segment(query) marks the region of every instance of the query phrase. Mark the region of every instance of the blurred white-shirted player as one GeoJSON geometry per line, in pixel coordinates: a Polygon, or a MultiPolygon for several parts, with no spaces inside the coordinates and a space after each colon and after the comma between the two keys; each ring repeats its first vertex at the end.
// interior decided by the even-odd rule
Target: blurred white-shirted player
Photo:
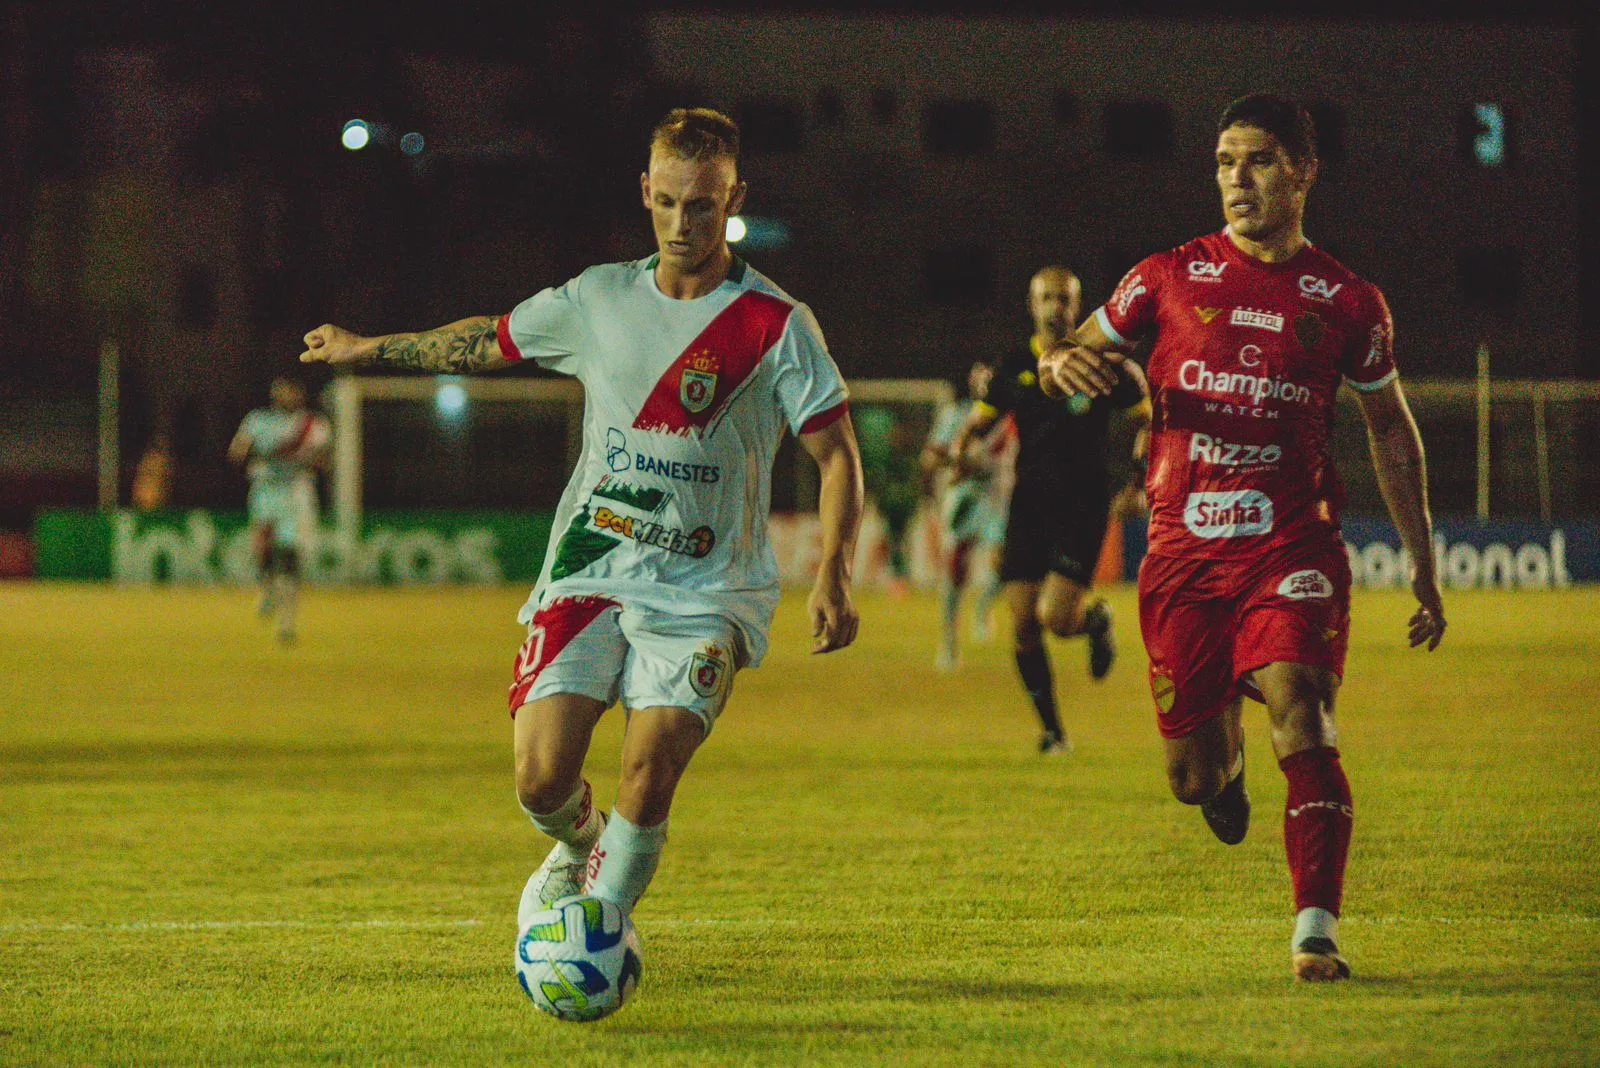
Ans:
{"type": "Polygon", "coordinates": [[[307,407],[304,387],[295,380],[279,377],[270,384],[271,406],[249,411],[232,440],[228,454],[233,462],[245,464],[250,483],[247,508],[261,585],[260,613],[264,617],[276,616],[278,639],[286,645],[294,641],[300,573],[304,556],[314,551],[317,522],[315,472],[326,456],[331,437],[328,419],[307,407]]]}
{"type": "Polygon", "coordinates": [[[739,132],[733,121],[708,109],[678,109],[656,127],[642,189],[660,252],[646,260],[592,267],[560,287],[543,290],[503,316],[466,319],[426,333],[362,337],[328,324],[309,332],[302,360],[393,365],[450,373],[485,371],[527,360],[580,379],[586,391],[582,455],[560,502],[542,574],[519,618],[530,630],[516,662],[511,694],[518,798],[535,825],[558,842],[523,890],[518,922],[553,901],[582,890],[632,910],[654,874],[666,837],[669,810],[679,779],[728,700],[736,670],[761,662],[779,594],[777,566],[766,533],[773,459],[785,430],[792,431],[821,468],[822,563],[808,602],[817,653],[847,647],[857,634],[850,570],[863,504],[861,469],[842,380],[811,311],[732,254],[725,239],[727,219],[739,210],[747,190],[737,171],[739,132]],[[598,720],[619,699],[628,713],[617,798],[609,820],[594,809],[582,768],[598,720]]]}
{"type": "Polygon", "coordinates": [[[954,670],[960,663],[959,613],[961,596],[970,583],[979,583],[972,610],[972,634],[980,640],[987,637],[989,611],[1001,590],[999,557],[1005,541],[1008,501],[1014,477],[1017,443],[1016,425],[1008,418],[999,420],[983,435],[975,437],[955,465],[948,462],[948,450],[967,422],[975,404],[983,401],[994,373],[993,365],[975,360],[968,372],[968,396],[939,409],[921,458],[924,473],[934,477],[941,527],[944,573],[941,580],[942,605],[940,642],[935,664],[940,671],[954,670]]]}

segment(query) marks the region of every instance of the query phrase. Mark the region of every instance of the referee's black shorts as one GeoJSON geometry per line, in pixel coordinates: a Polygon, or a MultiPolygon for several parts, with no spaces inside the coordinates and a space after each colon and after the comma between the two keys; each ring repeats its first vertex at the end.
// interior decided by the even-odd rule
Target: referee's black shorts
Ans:
{"type": "Polygon", "coordinates": [[[1001,581],[1041,582],[1049,573],[1058,574],[1084,587],[1090,587],[1105,535],[1109,511],[1109,494],[1104,476],[1073,481],[1028,479],[1019,475],[1011,500],[1000,572],[1001,581]]]}

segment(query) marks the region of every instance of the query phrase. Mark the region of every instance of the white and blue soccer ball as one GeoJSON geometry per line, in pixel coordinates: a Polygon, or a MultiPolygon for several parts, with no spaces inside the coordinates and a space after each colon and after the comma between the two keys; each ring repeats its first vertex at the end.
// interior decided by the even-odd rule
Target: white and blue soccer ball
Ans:
{"type": "Polygon", "coordinates": [[[533,1003],[546,1013],[570,1022],[588,1022],[602,1018],[620,1009],[636,989],[641,975],[641,958],[638,937],[631,919],[613,903],[591,896],[575,895],[557,900],[551,907],[534,915],[518,935],[514,958],[517,979],[533,1003]]]}

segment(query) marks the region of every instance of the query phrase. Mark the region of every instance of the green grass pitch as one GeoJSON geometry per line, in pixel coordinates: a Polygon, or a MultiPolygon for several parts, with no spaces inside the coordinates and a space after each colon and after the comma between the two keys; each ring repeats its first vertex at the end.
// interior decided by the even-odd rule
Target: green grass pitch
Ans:
{"type": "MultiPolygon", "coordinates": [[[[864,595],[861,641],[842,655],[809,657],[800,597],[785,597],[767,666],[739,676],[732,703],[681,789],[661,873],[636,915],[646,955],[643,987],[622,1014],[592,1026],[561,1025],[531,1008],[511,975],[515,903],[545,845],[515,806],[504,690],[520,634],[512,619],[521,589],[312,592],[297,649],[277,649],[245,591],[3,585],[0,596],[0,1064],[962,1064],[1251,1065],[1594,1064],[1600,1061],[1600,714],[1600,591],[1453,594],[1448,641],[1432,657],[1403,647],[1408,601],[1398,594],[1361,593],[1339,722],[1358,812],[1341,941],[1357,978],[1335,987],[1298,986],[1289,978],[1290,890],[1280,842],[1284,782],[1271,760],[1261,708],[1246,711],[1256,823],[1246,843],[1228,850],[1165,790],[1130,589],[1112,590],[1124,658],[1104,685],[1088,682],[1081,642],[1054,646],[1059,693],[1076,751],[1044,760],[1003,642],[972,646],[959,674],[933,674],[935,600],[864,595]]],[[[589,772],[605,804],[613,794],[622,717],[613,711],[599,733],[589,772]]]]}

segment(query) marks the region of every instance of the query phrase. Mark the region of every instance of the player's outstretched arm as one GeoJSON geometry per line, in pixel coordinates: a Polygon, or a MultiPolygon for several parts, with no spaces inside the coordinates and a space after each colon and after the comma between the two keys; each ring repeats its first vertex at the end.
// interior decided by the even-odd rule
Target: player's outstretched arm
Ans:
{"type": "Polygon", "coordinates": [[[822,558],[808,602],[808,613],[812,621],[815,653],[825,653],[848,646],[855,640],[859,621],[850,590],[856,543],[864,507],[864,491],[859,449],[848,413],[824,428],[799,437],[799,442],[818,464],[821,475],[819,511],[822,539],[822,558]]]}
{"type": "Polygon", "coordinates": [[[1421,437],[1397,379],[1380,390],[1357,393],[1367,425],[1370,448],[1379,485],[1389,511],[1414,566],[1412,588],[1420,606],[1408,622],[1409,642],[1412,648],[1426,643],[1429,652],[1438,647],[1446,628],[1433,548],[1431,518],[1427,497],[1425,457],[1421,437]]]}
{"type": "Polygon", "coordinates": [[[480,316],[461,320],[430,331],[364,337],[332,324],[325,324],[307,333],[304,338],[306,349],[300,356],[301,362],[324,362],[336,365],[382,365],[446,374],[465,374],[494,370],[510,363],[502,353],[497,334],[498,316],[480,316]]]}
{"type": "Polygon", "coordinates": [[[1094,316],[1083,322],[1071,336],[1042,356],[1039,362],[1040,385],[1046,394],[1055,397],[1079,393],[1092,397],[1109,394],[1118,381],[1115,365],[1124,362],[1124,355],[1115,349],[1113,340],[1106,335],[1094,316]]]}

